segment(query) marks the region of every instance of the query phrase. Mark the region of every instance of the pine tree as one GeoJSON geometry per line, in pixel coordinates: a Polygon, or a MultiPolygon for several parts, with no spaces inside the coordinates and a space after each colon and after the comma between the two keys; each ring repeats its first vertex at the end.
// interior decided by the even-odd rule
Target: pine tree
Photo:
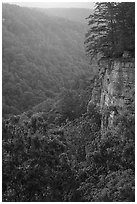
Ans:
{"type": "Polygon", "coordinates": [[[101,56],[106,57],[118,57],[122,55],[124,51],[128,50],[132,52],[134,52],[134,24],[135,14],[134,9],[135,11],[135,6],[134,2],[129,3],[127,2],[118,3],[114,2],[105,2],[101,3],[96,3],[96,5],[94,13],[88,17],[90,29],[86,35],[86,40],[85,42],[86,46],[86,50],[87,52],[90,56],[92,58],[98,54],[101,54],[101,56]]]}

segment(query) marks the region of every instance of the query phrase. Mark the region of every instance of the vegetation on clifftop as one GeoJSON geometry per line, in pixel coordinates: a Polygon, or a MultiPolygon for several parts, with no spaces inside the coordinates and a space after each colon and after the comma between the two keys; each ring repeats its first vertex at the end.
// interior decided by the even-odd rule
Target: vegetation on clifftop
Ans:
{"type": "MultiPolygon", "coordinates": [[[[65,27],[57,27],[62,25],[62,21],[57,22],[36,11],[9,5],[5,5],[3,11],[3,30],[4,34],[3,37],[3,100],[4,116],[10,113],[15,113],[6,119],[4,117],[2,123],[2,175],[2,198],[3,202],[135,202],[135,100],[134,96],[135,90],[132,89],[131,99],[128,104],[123,107],[119,114],[115,115],[113,122],[113,127],[107,127],[103,133],[101,126],[102,114],[96,104],[91,104],[87,112],[87,106],[90,99],[94,83],[94,77],[88,78],[89,69],[85,67],[85,61],[77,43],[81,38],[78,34],[82,27],[75,24],[71,25],[66,22],[65,27]],[[47,45],[46,40],[52,36],[53,41],[47,45]],[[65,41],[64,32],[68,37],[68,41],[65,41]],[[19,115],[15,114],[25,110],[27,111],[19,115]],[[61,55],[59,54],[60,46],[62,50],[61,55]],[[51,31],[57,30],[56,35],[51,31]],[[15,18],[15,13],[19,18],[15,18]],[[60,42],[56,46],[55,42],[60,42]],[[75,67],[71,66],[75,62],[75,67]],[[66,42],[65,46],[63,47],[64,42],[66,42]],[[76,59],[80,59],[79,63],[76,59]],[[28,20],[24,17],[29,17],[28,20]],[[63,28],[69,32],[67,33],[63,28]]],[[[106,43],[109,43],[108,49],[111,57],[117,55],[118,46],[122,46],[120,53],[127,49],[121,44],[116,44],[117,49],[115,51],[110,38],[103,44],[95,40],[95,51],[93,54],[92,45],[93,39],[88,38],[90,43],[91,57],[95,54],[101,51],[105,57],[109,57],[106,51],[106,43]]],[[[131,8],[135,4],[125,3],[98,3],[97,6],[101,14],[110,6],[117,8],[123,12],[129,7],[129,14],[131,14],[131,8]]],[[[123,36],[129,35],[129,40],[133,38],[133,31],[131,28],[131,36],[128,28],[123,36]]],[[[97,10],[93,16],[98,18],[92,20],[99,20],[97,10]]],[[[108,26],[108,38],[112,29],[108,26]]],[[[95,28],[98,34],[100,26],[95,28]]],[[[124,46],[128,46],[124,37],[124,46]]],[[[127,50],[133,51],[132,43],[129,43],[132,49],[127,50]]],[[[107,19],[108,11],[103,17],[107,19]]],[[[103,114],[107,114],[104,109],[103,114]]]]}
{"type": "Polygon", "coordinates": [[[95,12],[91,15],[89,17],[89,24],[90,28],[87,33],[86,36],[86,50],[90,57],[92,58],[96,56],[97,54],[101,54],[104,57],[111,57],[109,58],[121,57],[124,52],[125,51],[129,51],[130,55],[134,56],[135,50],[135,3],[133,2],[102,2],[100,3],[96,3],[95,12]]]}

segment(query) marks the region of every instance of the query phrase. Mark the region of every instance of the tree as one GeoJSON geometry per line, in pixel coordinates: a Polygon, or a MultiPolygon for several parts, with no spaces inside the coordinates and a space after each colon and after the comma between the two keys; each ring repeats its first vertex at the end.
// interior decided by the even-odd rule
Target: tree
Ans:
{"type": "Polygon", "coordinates": [[[62,120],[65,121],[66,119],[71,120],[75,119],[76,118],[80,115],[80,106],[81,102],[80,101],[80,97],[77,93],[76,91],[64,89],[60,95],[60,99],[59,99],[57,104],[56,107],[57,105],[57,110],[62,116],[62,120]]]}
{"type": "Polygon", "coordinates": [[[62,202],[71,199],[71,194],[73,194],[73,190],[75,181],[75,176],[74,171],[71,167],[67,154],[67,145],[66,140],[62,138],[60,134],[56,135],[51,133],[46,133],[47,126],[45,122],[41,116],[37,115],[31,117],[30,121],[26,121],[26,125],[20,124],[20,126],[17,120],[20,119],[16,116],[4,121],[3,122],[3,187],[3,201],[24,202],[35,202],[58,201],[62,202]]]}
{"type": "MultiPolygon", "coordinates": [[[[74,83],[75,79],[81,77],[83,69],[86,76],[91,73],[91,69],[85,55],[83,43],[83,36],[85,32],[85,25],[77,22],[73,22],[66,20],[49,17],[42,12],[26,8],[22,8],[19,6],[7,4],[2,4],[2,16],[3,20],[2,29],[3,33],[2,44],[3,78],[3,97],[5,97],[5,106],[13,106],[14,108],[19,110],[19,113],[26,111],[44,101],[51,98],[56,100],[55,98],[57,94],[61,92],[61,88],[64,87],[68,89],[74,83]],[[17,90],[16,84],[17,84],[21,87],[17,90]]],[[[14,113],[16,112],[7,112],[10,110],[5,108],[6,113],[14,113]]],[[[4,113],[2,117],[6,117],[4,113]]]]}
{"type": "Polygon", "coordinates": [[[133,56],[135,52],[135,3],[133,2],[121,2],[123,3],[119,3],[117,7],[117,14],[116,18],[117,24],[117,38],[118,36],[117,43],[117,49],[125,50],[130,51],[133,56]]]}
{"type": "Polygon", "coordinates": [[[134,31],[134,22],[135,16],[134,9],[135,11],[135,6],[134,2],[130,3],[125,2],[127,3],[121,2],[123,3],[109,2],[105,2],[101,3],[96,3],[96,5],[94,13],[88,17],[90,29],[86,35],[86,40],[85,42],[86,46],[86,50],[87,52],[91,57],[92,58],[100,54],[104,57],[118,57],[122,55],[124,51],[129,51],[134,53],[134,41],[135,43],[134,36],[135,38],[134,31]],[[127,41],[127,40],[127,35],[129,39],[129,41],[127,41]]]}

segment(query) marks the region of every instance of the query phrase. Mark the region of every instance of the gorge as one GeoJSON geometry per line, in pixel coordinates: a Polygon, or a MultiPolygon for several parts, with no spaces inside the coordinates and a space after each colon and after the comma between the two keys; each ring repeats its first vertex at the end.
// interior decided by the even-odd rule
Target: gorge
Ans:
{"type": "Polygon", "coordinates": [[[2,9],[2,82],[2,106],[3,110],[2,121],[2,202],[135,202],[135,196],[135,11],[135,2],[97,2],[94,11],[89,9],[57,9],[27,8],[9,4],[3,4],[2,9]]]}

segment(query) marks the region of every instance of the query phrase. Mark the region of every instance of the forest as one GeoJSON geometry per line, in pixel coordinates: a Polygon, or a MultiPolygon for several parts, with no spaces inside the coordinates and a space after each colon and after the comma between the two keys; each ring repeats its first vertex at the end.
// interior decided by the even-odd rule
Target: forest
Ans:
{"type": "Polygon", "coordinates": [[[4,4],[2,6],[2,101],[3,114],[2,121],[2,202],[135,202],[135,109],[134,88],[132,91],[130,103],[123,107],[122,111],[115,117],[113,127],[105,129],[102,136],[102,128],[101,124],[102,118],[102,113],[96,104],[90,104],[90,110],[87,111],[88,104],[91,98],[94,87],[94,82],[98,75],[98,59],[102,58],[108,59],[121,58],[124,52],[127,51],[130,58],[134,58],[135,52],[135,4],[132,2],[115,3],[106,2],[102,3],[96,3],[94,13],[91,9],[91,14],[87,11],[86,21],[68,19],[69,12],[64,16],[66,14],[52,15],[53,10],[49,11],[50,15],[48,15],[40,9],[36,9],[21,7],[16,5],[4,4]]]}
{"type": "Polygon", "coordinates": [[[34,9],[24,8],[15,5],[3,4],[2,13],[3,22],[2,27],[2,57],[3,67],[2,71],[3,81],[3,117],[8,117],[9,114],[19,114],[30,109],[34,106],[46,100],[55,98],[62,90],[62,88],[71,89],[71,88],[78,89],[78,83],[83,83],[85,77],[88,78],[89,74],[92,73],[92,69],[89,64],[89,61],[85,55],[84,46],[84,37],[86,30],[86,24],[80,22],[70,21],[64,18],[57,18],[53,16],[49,16],[42,12],[34,9]]]}

